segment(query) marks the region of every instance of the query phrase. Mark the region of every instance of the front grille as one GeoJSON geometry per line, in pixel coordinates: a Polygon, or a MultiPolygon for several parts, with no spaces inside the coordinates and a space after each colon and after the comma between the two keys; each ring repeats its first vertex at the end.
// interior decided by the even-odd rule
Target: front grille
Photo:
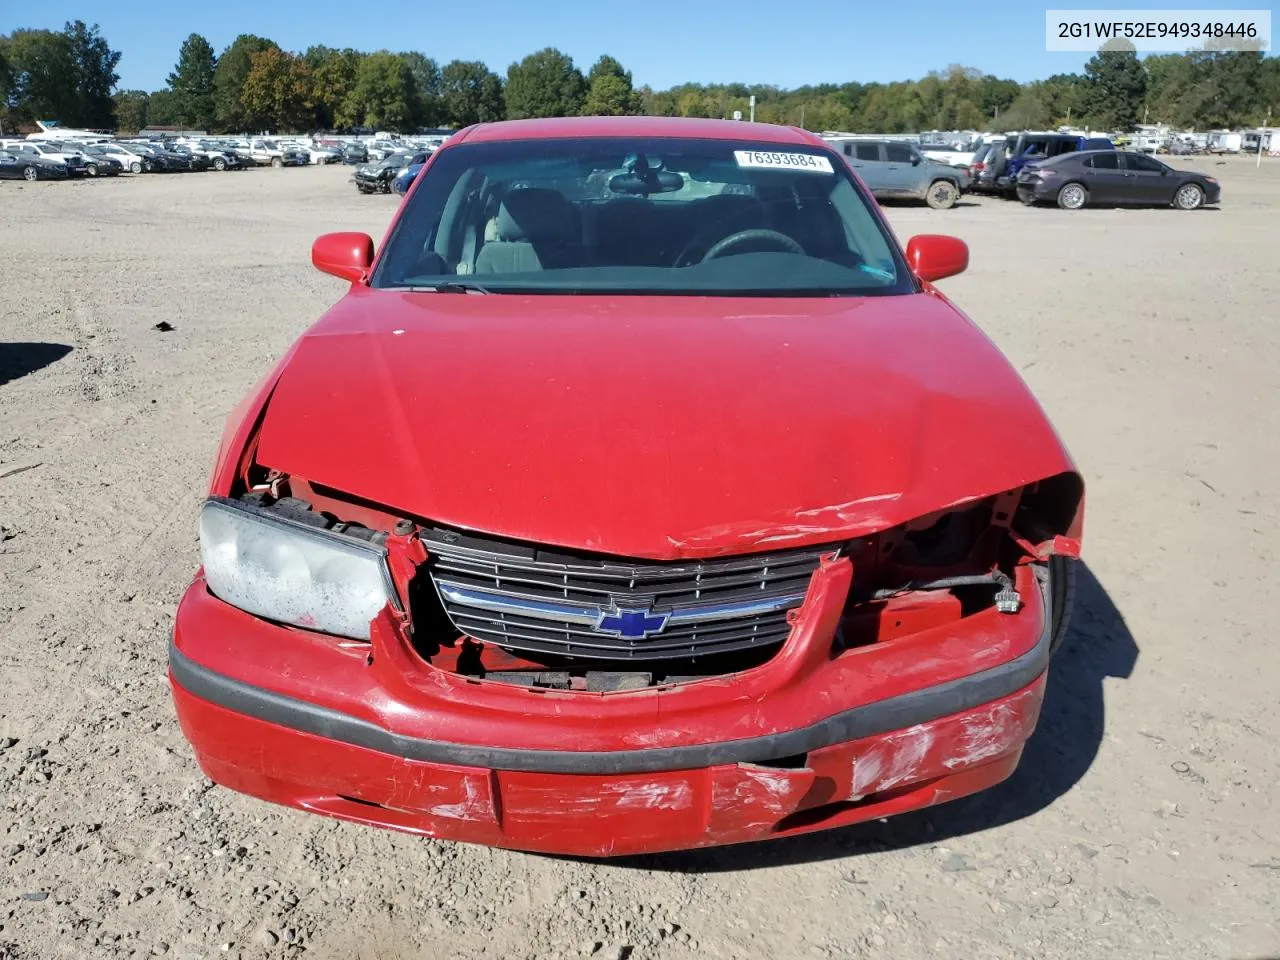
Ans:
{"type": "Polygon", "coordinates": [[[423,532],[430,576],[445,612],[458,631],[477,640],[528,653],[584,660],[657,661],[696,658],[779,645],[789,633],[788,613],[801,605],[821,555],[835,549],[790,551],[697,561],[653,562],[557,551],[437,530],[423,532]]]}

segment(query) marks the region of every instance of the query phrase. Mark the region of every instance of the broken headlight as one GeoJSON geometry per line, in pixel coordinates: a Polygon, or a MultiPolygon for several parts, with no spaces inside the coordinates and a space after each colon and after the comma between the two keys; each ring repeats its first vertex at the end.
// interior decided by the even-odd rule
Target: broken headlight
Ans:
{"type": "Polygon", "coordinates": [[[215,596],[251,614],[300,627],[360,640],[369,640],[371,619],[389,602],[396,603],[383,547],[278,516],[263,508],[214,498],[205,502],[200,519],[201,555],[208,587],[215,596]]]}

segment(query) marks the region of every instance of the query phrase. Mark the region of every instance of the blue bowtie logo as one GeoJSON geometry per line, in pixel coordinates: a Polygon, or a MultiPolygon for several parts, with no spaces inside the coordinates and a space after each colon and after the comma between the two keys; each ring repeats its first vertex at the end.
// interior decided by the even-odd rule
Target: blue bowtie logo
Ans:
{"type": "Polygon", "coordinates": [[[628,639],[643,639],[651,635],[659,633],[665,628],[669,615],[665,613],[655,613],[646,608],[617,608],[602,612],[595,628],[597,632],[619,636],[628,639]]]}

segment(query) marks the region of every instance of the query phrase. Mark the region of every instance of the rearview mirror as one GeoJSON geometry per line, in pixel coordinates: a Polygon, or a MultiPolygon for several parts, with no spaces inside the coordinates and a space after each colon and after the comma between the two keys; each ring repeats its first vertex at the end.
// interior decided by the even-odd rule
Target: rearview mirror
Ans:
{"type": "Polygon", "coordinates": [[[958,238],[944,235],[917,235],[910,240],[906,249],[906,259],[911,270],[921,281],[932,282],[961,273],[968,267],[969,251],[966,243],[958,238]]]}
{"type": "Polygon", "coordinates": [[[355,232],[336,232],[320,236],[313,242],[311,254],[313,265],[321,271],[353,283],[360,283],[367,279],[368,270],[373,260],[374,246],[371,237],[367,234],[355,232]]]}

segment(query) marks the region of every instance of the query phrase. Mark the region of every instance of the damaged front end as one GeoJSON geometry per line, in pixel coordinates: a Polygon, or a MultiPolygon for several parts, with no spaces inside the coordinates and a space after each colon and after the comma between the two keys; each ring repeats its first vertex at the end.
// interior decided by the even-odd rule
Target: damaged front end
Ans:
{"type": "Polygon", "coordinates": [[[962,623],[984,611],[1016,616],[1029,600],[1018,586],[1018,569],[1077,555],[1082,487],[1076,474],[1066,474],[941,510],[866,536],[789,549],[692,560],[639,560],[518,542],[424,522],[287,475],[254,466],[233,502],[267,516],[366,540],[387,553],[388,611],[406,646],[429,668],[466,678],[540,689],[595,692],[645,689],[733,675],[766,665],[784,649],[820,565],[838,563],[852,568],[847,597],[831,639],[830,656],[962,623]]]}
{"type": "Polygon", "coordinates": [[[555,853],[614,855],[766,839],[877,818],[970,794],[1010,776],[1038,717],[1048,656],[1064,629],[1083,492],[1077,476],[1067,473],[972,500],[866,535],[728,556],[642,560],[526,543],[444,527],[254,463],[251,443],[225,496],[210,498],[204,575],[190,587],[177,617],[169,664],[179,718],[203,769],[216,782],[259,797],[340,818],[440,837],[555,853]],[[249,568],[248,592],[238,592],[227,564],[249,568]],[[231,532],[216,527],[230,516],[241,525],[231,532]]]}

